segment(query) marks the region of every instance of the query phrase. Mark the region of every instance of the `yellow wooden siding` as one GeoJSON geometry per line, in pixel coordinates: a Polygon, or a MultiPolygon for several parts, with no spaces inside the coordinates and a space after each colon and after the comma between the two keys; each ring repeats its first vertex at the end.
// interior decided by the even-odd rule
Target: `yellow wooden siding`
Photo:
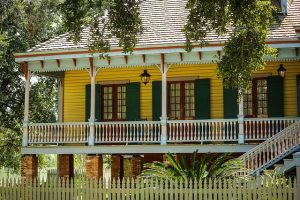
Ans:
{"type": "MultiPolygon", "coordinates": [[[[292,117],[297,116],[297,96],[296,79],[296,75],[300,74],[300,62],[284,62],[283,64],[287,71],[286,70],[286,75],[284,79],[284,115],[287,116],[292,117]]],[[[265,68],[265,69],[258,72],[255,74],[264,73],[272,73],[272,75],[276,75],[278,74],[277,70],[279,66],[281,63],[279,62],[272,62],[274,63],[269,63],[265,68]]]]}
{"type": "MultiPolygon", "coordinates": [[[[80,71],[68,71],[65,73],[64,92],[64,121],[85,121],[85,85],[90,83],[88,72],[84,70],[80,71]]],[[[223,91],[222,80],[216,77],[216,64],[208,64],[206,65],[179,65],[171,67],[168,73],[168,78],[175,77],[187,77],[187,76],[203,78],[211,78],[211,118],[223,118],[223,91]]],[[[287,70],[286,76],[284,80],[284,108],[285,116],[297,116],[296,89],[296,75],[300,73],[300,62],[284,62],[284,66],[287,70]]],[[[144,68],[138,67],[133,68],[115,69],[103,69],[99,71],[96,80],[98,81],[121,81],[119,80],[134,82],[139,82],[140,78],[139,75],[143,72],[144,68]]],[[[152,81],[148,85],[141,84],[141,118],[147,118],[147,120],[152,120],[152,81]]],[[[267,65],[264,70],[257,72],[258,73],[266,73],[274,75],[277,75],[277,69],[280,63],[276,62],[267,65]]],[[[159,71],[156,67],[146,67],[150,75],[151,73],[151,80],[161,80],[161,75],[159,71]]]]}

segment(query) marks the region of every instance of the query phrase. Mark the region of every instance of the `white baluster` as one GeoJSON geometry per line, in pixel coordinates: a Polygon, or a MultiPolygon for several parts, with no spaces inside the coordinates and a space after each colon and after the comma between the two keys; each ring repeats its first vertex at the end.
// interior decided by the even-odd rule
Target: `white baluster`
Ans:
{"type": "Polygon", "coordinates": [[[100,134],[102,138],[102,142],[108,142],[109,140],[109,135],[107,133],[105,124],[101,123],[99,126],[100,132],[100,134]]]}
{"type": "Polygon", "coordinates": [[[152,128],[153,127],[149,127],[153,125],[151,124],[145,124],[144,126],[146,127],[144,128],[148,131],[144,131],[146,132],[148,136],[148,140],[146,141],[154,141],[153,134],[152,130],[151,132],[152,128]]]}
{"type": "Polygon", "coordinates": [[[253,132],[252,133],[253,125],[252,121],[249,121],[249,134],[251,135],[251,139],[254,139],[253,132]]]}
{"type": "Polygon", "coordinates": [[[156,124],[154,126],[154,131],[155,141],[159,141],[160,133],[159,126],[160,125],[156,124]]]}
{"type": "Polygon", "coordinates": [[[206,141],[210,141],[211,139],[211,127],[210,129],[211,124],[209,122],[205,122],[205,126],[206,124],[205,129],[206,135],[205,133],[206,137],[206,141]]]}
{"type": "Polygon", "coordinates": [[[194,123],[193,121],[192,128],[193,136],[192,140],[195,142],[199,141],[198,140],[198,132],[199,134],[198,129],[199,124],[196,120],[194,123]]]}
{"type": "Polygon", "coordinates": [[[115,142],[120,140],[123,138],[120,138],[120,137],[116,135],[114,129],[115,131],[114,126],[114,124],[110,124],[109,127],[110,127],[109,131],[111,132],[113,136],[112,141],[115,142]]]}
{"type": "Polygon", "coordinates": [[[199,140],[203,142],[204,138],[204,124],[205,123],[201,122],[198,124],[200,125],[199,130],[200,131],[199,138],[200,136],[199,140]]]}
{"type": "Polygon", "coordinates": [[[229,121],[229,122],[231,129],[228,139],[228,140],[232,140],[234,137],[236,129],[235,125],[233,121],[229,121]]]}
{"type": "Polygon", "coordinates": [[[112,136],[110,131],[109,130],[108,124],[104,124],[103,122],[102,126],[103,124],[103,128],[105,132],[105,134],[107,139],[106,142],[108,142],[112,141],[112,136]]]}
{"type": "Polygon", "coordinates": [[[173,140],[178,141],[180,141],[181,133],[181,125],[178,121],[178,123],[176,123],[176,134],[174,135],[175,139],[173,140]]]}

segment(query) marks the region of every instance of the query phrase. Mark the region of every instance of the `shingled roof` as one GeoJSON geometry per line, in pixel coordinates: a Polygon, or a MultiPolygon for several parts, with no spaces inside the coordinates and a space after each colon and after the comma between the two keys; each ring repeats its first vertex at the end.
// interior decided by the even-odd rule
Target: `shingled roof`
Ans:
{"type": "MultiPolygon", "coordinates": [[[[137,46],[157,45],[168,44],[184,44],[185,40],[185,36],[181,31],[186,21],[187,11],[185,8],[186,1],[170,0],[146,0],[141,5],[141,16],[145,30],[143,35],[139,37],[137,46]]],[[[296,39],[296,34],[294,26],[300,26],[300,0],[294,0],[290,6],[287,16],[281,16],[282,20],[280,24],[276,24],[271,28],[271,32],[268,37],[270,40],[289,39],[296,39]]],[[[89,33],[89,28],[84,28],[82,34],[81,33],[82,38],[81,42],[75,45],[74,43],[68,40],[68,34],[63,34],[47,41],[39,44],[27,51],[28,52],[60,51],[65,50],[88,49],[89,33]]],[[[219,43],[225,41],[228,37],[228,35],[219,37],[214,33],[208,33],[206,40],[209,42],[214,42],[219,43]]],[[[116,40],[111,41],[113,47],[118,47],[116,40]]]]}

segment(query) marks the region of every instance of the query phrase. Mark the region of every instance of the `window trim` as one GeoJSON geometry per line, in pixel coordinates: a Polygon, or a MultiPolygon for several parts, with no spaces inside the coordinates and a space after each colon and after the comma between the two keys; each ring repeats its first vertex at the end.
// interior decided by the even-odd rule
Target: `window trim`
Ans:
{"type": "MultiPolygon", "coordinates": [[[[171,110],[171,98],[170,100],[171,94],[171,84],[181,83],[180,84],[180,118],[178,119],[173,119],[176,120],[184,120],[186,119],[185,112],[185,83],[195,83],[195,81],[193,80],[182,80],[178,81],[168,81],[167,84],[167,96],[168,102],[167,100],[168,105],[167,109],[168,113],[168,117],[172,117],[170,116],[171,110]]],[[[191,116],[191,120],[196,118],[194,117],[196,116],[192,117],[191,116]]],[[[194,110],[195,108],[195,102],[194,104],[194,110]]],[[[194,94],[194,99],[195,97],[195,92],[194,94]]]]}
{"type": "MultiPolygon", "coordinates": [[[[118,103],[117,98],[117,88],[121,86],[122,87],[126,87],[126,84],[109,84],[105,85],[102,85],[101,90],[101,121],[109,122],[116,121],[126,121],[126,117],[125,119],[118,119],[117,116],[118,103]],[[104,88],[107,87],[112,87],[112,119],[104,119],[104,88]]],[[[126,101],[126,97],[125,95],[125,99],[126,101]]],[[[125,105],[126,107],[126,104],[125,105]]]]}
{"type": "MultiPolygon", "coordinates": [[[[259,115],[258,117],[258,106],[257,89],[257,80],[266,80],[267,82],[267,77],[255,77],[257,78],[252,78],[251,85],[252,83],[252,88],[251,92],[252,98],[252,115],[245,115],[246,118],[256,118],[260,117],[258,118],[268,117],[268,113],[267,115],[259,115]]],[[[267,87],[267,91],[268,93],[268,89],[267,87]]],[[[268,102],[268,99],[267,100],[268,102]]]]}

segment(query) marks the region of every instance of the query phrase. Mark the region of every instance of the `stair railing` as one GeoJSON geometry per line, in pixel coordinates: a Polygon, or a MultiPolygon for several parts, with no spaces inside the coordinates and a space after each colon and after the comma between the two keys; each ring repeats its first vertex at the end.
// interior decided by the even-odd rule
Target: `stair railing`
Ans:
{"type": "Polygon", "coordinates": [[[300,122],[297,122],[289,126],[270,138],[260,144],[247,152],[238,158],[244,162],[244,166],[246,170],[244,174],[253,175],[258,172],[269,167],[269,164],[279,159],[288,152],[293,151],[300,146],[300,122]]]}

